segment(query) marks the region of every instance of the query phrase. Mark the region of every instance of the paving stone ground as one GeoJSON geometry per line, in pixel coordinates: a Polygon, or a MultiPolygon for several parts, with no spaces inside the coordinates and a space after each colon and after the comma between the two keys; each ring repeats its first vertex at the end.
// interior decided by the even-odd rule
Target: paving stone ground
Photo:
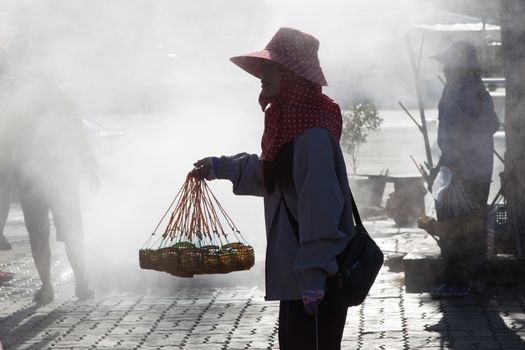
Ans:
{"type": "MultiPolygon", "coordinates": [[[[98,289],[96,299],[80,302],[74,297],[72,274],[61,246],[54,244],[53,266],[56,296],[54,302],[39,308],[32,301],[32,295],[39,285],[27,242],[20,225],[10,225],[7,229],[14,246],[13,251],[0,253],[0,270],[15,272],[15,279],[0,286],[0,339],[5,349],[272,349],[278,349],[277,328],[278,303],[264,301],[264,290],[260,284],[249,286],[185,286],[164,290],[153,288],[134,290],[124,288],[98,289]]],[[[388,263],[382,270],[369,296],[363,305],[349,309],[342,349],[525,349],[525,293],[519,289],[492,289],[479,295],[447,300],[431,300],[427,293],[417,294],[404,293],[403,272],[388,263]]],[[[387,219],[367,222],[367,226],[389,257],[417,246],[421,249],[437,249],[420,230],[399,230],[387,219]]]]}

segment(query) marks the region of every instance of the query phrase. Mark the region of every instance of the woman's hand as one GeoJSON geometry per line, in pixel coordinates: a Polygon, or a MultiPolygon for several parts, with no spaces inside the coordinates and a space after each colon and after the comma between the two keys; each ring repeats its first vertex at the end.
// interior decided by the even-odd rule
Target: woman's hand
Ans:
{"type": "Polygon", "coordinates": [[[207,157],[197,161],[193,164],[195,168],[187,175],[200,180],[213,180],[217,178],[215,172],[215,167],[214,162],[217,161],[215,157],[207,157]]]}
{"type": "Polygon", "coordinates": [[[302,297],[305,309],[306,312],[311,315],[316,315],[318,312],[319,306],[325,295],[325,290],[304,290],[302,294],[302,297]]]}

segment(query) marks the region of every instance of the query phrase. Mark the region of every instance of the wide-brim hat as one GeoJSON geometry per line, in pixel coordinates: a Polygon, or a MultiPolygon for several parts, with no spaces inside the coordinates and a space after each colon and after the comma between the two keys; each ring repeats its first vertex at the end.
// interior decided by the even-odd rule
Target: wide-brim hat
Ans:
{"type": "Polygon", "coordinates": [[[262,64],[266,61],[271,61],[279,64],[310,81],[324,86],[328,85],[319,63],[318,54],[319,44],[319,40],[309,34],[303,32],[296,29],[283,27],[278,30],[266,47],[262,50],[247,54],[230,58],[232,62],[256,77],[261,78],[262,68],[262,64]]]}
{"type": "Polygon", "coordinates": [[[457,41],[451,45],[448,49],[441,53],[430,57],[449,67],[454,68],[466,69],[471,70],[481,70],[482,68],[477,55],[477,51],[474,45],[468,42],[464,41],[457,41]]]}

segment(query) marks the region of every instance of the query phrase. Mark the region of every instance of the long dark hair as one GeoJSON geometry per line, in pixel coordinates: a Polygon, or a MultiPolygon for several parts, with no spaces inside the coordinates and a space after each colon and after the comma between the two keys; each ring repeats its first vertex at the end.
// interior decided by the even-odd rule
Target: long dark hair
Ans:
{"type": "Polygon", "coordinates": [[[273,193],[278,185],[281,190],[290,189],[294,187],[293,176],[293,140],[280,147],[273,161],[263,161],[263,181],[265,189],[268,193],[273,193]]]}

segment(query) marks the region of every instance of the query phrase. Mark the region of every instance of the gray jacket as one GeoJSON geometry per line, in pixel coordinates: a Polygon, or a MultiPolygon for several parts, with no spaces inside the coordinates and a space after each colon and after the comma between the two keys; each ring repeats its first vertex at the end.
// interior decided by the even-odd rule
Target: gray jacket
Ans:
{"type": "Polygon", "coordinates": [[[295,190],[276,190],[272,193],[266,192],[263,186],[261,161],[257,155],[242,153],[229,157],[215,158],[215,174],[217,178],[230,180],[233,184],[233,192],[237,195],[248,195],[264,197],[265,219],[267,238],[266,265],[266,300],[292,300],[301,299],[303,290],[324,288],[326,278],[339,270],[335,259],[355,232],[352,214],[351,197],[343,155],[337,142],[327,130],[322,128],[310,128],[294,139],[293,176],[295,190]],[[297,239],[290,222],[283,202],[281,192],[291,212],[299,224],[299,242],[297,239]]]}

